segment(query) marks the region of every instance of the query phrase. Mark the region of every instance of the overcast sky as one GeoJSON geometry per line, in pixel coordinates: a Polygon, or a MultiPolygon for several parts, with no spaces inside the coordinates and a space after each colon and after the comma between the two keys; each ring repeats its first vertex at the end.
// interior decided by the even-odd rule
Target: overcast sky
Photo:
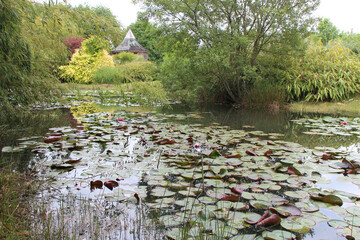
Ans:
{"type": "MultiPolygon", "coordinates": [[[[334,25],[341,31],[350,31],[352,30],[357,33],[360,33],[360,0],[321,0],[320,6],[314,15],[321,17],[329,18],[334,25]]],[[[95,6],[102,5],[108,7],[112,12],[116,16],[123,26],[127,27],[132,23],[136,21],[137,16],[137,12],[140,11],[140,6],[132,4],[132,0],[68,0],[68,3],[75,5],[87,3],[91,6],[95,6]]]]}

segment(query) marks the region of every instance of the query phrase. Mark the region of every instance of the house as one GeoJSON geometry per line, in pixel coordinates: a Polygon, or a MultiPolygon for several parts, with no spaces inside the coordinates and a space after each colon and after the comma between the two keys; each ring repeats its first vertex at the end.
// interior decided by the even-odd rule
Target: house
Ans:
{"type": "Polygon", "coordinates": [[[135,37],[132,32],[131,29],[129,29],[122,43],[114,49],[109,52],[112,54],[117,54],[121,52],[130,52],[144,57],[145,60],[148,60],[148,56],[149,50],[148,50],[143,47],[136,41],[135,37]]]}

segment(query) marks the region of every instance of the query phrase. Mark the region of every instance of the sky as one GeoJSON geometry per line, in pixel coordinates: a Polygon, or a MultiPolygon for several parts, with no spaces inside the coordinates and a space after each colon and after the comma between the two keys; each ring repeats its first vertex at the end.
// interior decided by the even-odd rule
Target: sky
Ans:
{"type": "MultiPolygon", "coordinates": [[[[360,0],[322,0],[318,9],[315,13],[315,16],[320,17],[329,18],[332,23],[341,31],[360,33],[360,0]]],[[[104,5],[102,6],[108,7],[117,18],[124,27],[128,26],[132,23],[136,22],[137,12],[141,10],[141,7],[138,5],[134,5],[131,0],[68,0],[67,2],[73,5],[83,4],[88,3],[88,5],[93,6],[104,5]]]]}

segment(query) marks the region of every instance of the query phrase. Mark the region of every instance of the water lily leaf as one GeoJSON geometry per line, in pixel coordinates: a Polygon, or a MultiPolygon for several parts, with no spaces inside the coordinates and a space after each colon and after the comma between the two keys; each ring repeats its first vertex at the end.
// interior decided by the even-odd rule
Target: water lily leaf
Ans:
{"type": "Polygon", "coordinates": [[[250,224],[254,224],[258,222],[258,221],[261,217],[261,215],[254,212],[246,212],[245,215],[245,222],[249,223],[250,224]]]}
{"type": "Polygon", "coordinates": [[[310,195],[307,192],[303,191],[299,190],[301,191],[286,191],[283,193],[287,196],[294,198],[302,199],[307,197],[310,195]]]}
{"type": "Polygon", "coordinates": [[[69,171],[74,169],[75,167],[73,165],[69,164],[53,164],[49,167],[52,169],[58,169],[67,170],[69,171]]]}
{"type": "Polygon", "coordinates": [[[303,211],[303,212],[307,212],[310,213],[319,211],[319,208],[313,204],[312,204],[305,202],[296,202],[295,205],[297,207],[303,211]]]}
{"type": "Polygon", "coordinates": [[[222,197],[218,200],[229,201],[234,202],[238,202],[239,198],[239,196],[235,195],[227,195],[222,197]]]}
{"type": "Polygon", "coordinates": [[[254,200],[255,198],[253,193],[245,192],[244,191],[241,195],[242,198],[249,200],[254,200]]]}
{"type": "Polygon", "coordinates": [[[243,210],[247,209],[247,204],[243,202],[239,202],[223,201],[218,201],[217,204],[218,209],[233,209],[242,211],[243,210]]]}
{"type": "Polygon", "coordinates": [[[234,228],[230,227],[226,227],[228,226],[224,227],[218,227],[213,229],[213,232],[216,236],[224,238],[227,238],[234,235],[238,233],[238,230],[234,228]]]}
{"type": "Polygon", "coordinates": [[[2,152],[7,153],[11,153],[20,152],[24,150],[19,147],[6,146],[2,148],[2,152]]]}
{"type": "Polygon", "coordinates": [[[213,150],[212,150],[210,154],[209,153],[208,157],[213,158],[213,159],[218,157],[221,156],[221,153],[215,149],[213,150]]]}
{"type": "Polygon", "coordinates": [[[44,142],[47,143],[51,143],[61,140],[61,137],[57,136],[49,136],[51,137],[44,138],[44,142]]]}
{"type": "Polygon", "coordinates": [[[323,202],[337,205],[342,206],[343,202],[338,196],[330,194],[328,195],[324,195],[320,194],[310,193],[310,197],[311,199],[323,202]]]}
{"type": "Polygon", "coordinates": [[[184,229],[182,228],[172,228],[166,232],[166,236],[170,239],[175,240],[179,239],[183,239],[183,238],[185,234],[184,229]]]}
{"type": "Polygon", "coordinates": [[[250,205],[256,209],[267,209],[273,205],[271,203],[267,201],[255,200],[250,200],[250,205]]]}
{"type": "Polygon", "coordinates": [[[174,194],[176,193],[171,191],[164,188],[158,187],[156,188],[151,190],[151,195],[158,197],[168,197],[176,195],[174,194]]]}
{"type": "Polygon", "coordinates": [[[119,186],[118,182],[111,180],[110,181],[104,182],[104,187],[105,185],[108,189],[113,190],[113,188],[117,187],[119,186]]]}
{"type": "Polygon", "coordinates": [[[97,181],[91,181],[90,184],[91,191],[93,191],[95,188],[102,189],[103,185],[103,182],[99,180],[95,180],[97,181]]]}
{"type": "Polygon", "coordinates": [[[70,159],[63,162],[66,164],[72,164],[77,163],[81,161],[81,157],[80,159],[70,159]]]}
{"type": "Polygon", "coordinates": [[[358,216],[350,215],[352,216],[347,216],[344,218],[347,222],[353,226],[355,226],[360,227],[360,217],[358,216]]]}
{"type": "Polygon", "coordinates": [[[310,227],[304,225],[298,222],[288,218],[284,219],[283,218],[280,224],[282,227],[290,231],[298,233],[305,234],[309,232],[310,231],[310,227]]]}
{"type": "Polygon", "coordinates": [[[218,220],[214,219],[216,220],[204,221],[200,222],[205,229],[205,230],[210,231],[213,229],[221,227],[225,227],[225,223],[219,220],[218,220]]]}
{"type": "Polygon", "coordinates": [[[296,175],[300,176],[302,175],[300,171],[294,167],[293,166],[289,166],[287,170],[287,173],[290,175],[296,175]]]}
{"type": "Polygon", "coordinates": [[[282,221],[280,217],[276,214],[272,214],[271,216],[267,217],[260,221],[260,218],[256,223],[256,225],[261,226],[272,226],[277,225],[282,221]]]}
{"type": "Polygon", "coordinates": [[[205,204],[214,204],[216,201],[216,199],[209,197],[204,196],[197,199],[199,200],[199,201],[205,204]]]}
{"type": "Polygon", "coordinates": [[[182,223],[184,219],[180,216],[181,217],[174,215],[164,215],[159,218],[159,221],[166,227],[174,226],[178,225],[182,223]]]}
{"type": "Polygon", "coordinates": [[[298,216],[302,214],[301,210],[295,206],[290,204],[288,205],[284,205],[268,208],[271,210],[276,212],[282,216],[285,217],[294,216],[298,216]]]}
{"type": "Polygon", "coordinates": [[[231,238],[229,239],[232,240],[255,240],[256,236],[256,234],[246,234],[242,235],[238,235],[231,238]]]}
{"type": "Polygon", "coordinates": [[[346,222],[341,220],[333,219],[328,221],[328,225],[334,228],[341,229],[347,228],[350,225],[346,222]]]}
{"type": "Polygon", "coordinates": [[[354,215],[359,216],[360,218],[360,207],[358,206],[352,206],[347,208],[346,207],[346,211],[351,214],[354,215]]]}
{"type": "Polygon", "coordinates": [[[267,240],[291,240],[296,238],[296,235],[290,232],[282,230],[275,230],[271,232],[270,231],[266,231],[262,232],[262,237],[267,240]]]}

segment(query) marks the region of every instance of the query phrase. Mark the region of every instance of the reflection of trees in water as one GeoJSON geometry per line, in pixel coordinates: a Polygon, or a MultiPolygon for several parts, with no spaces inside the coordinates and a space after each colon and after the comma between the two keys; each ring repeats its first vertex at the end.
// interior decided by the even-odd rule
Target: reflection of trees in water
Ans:
{"type": "Polygon", "coordinates": [[[70,126],[68,125],[74,126],[76,121],[71,113],[68,109],[54,109],[50,110],[38,110],[27,112],[15,120],[15,119],[10,122],[2,122],[0,129],[0,167],[10,167],[14,169],[22,171],[27,169],[28,163],[30,158],[31,152],[29,149],[22,152],[8,154],[1,153],[1,149],[5,146],[13,146],[18,144],[18,139],[25,137],[30,137],[37,136],[41,139],[49,130],[49,128],[57,127],[70,126]]]}
{"type": "Polygon", "coordinates": [[[285,132],[285,140],[289,141],[296,142],[306,147],[311,148],[319,147],[323,146],[336,148],[343,147],[348,147],[355,144],[359,143],[359,138],[354,135],[350,136],[334,135],[331,136],[314,134],[315,135],[307,134],[302,133],[304,132],[308,132],[309,128],[293,123],[291,123],[291,127],[289,131],[285,132]]]}
{"type": "MultiPolygon", "coordinates": [[[[312,148],[319,146],[324,146],[337,148],[342,147],[346,147],[357,143],[360,139],[355,136],[344,136],[336,135],[332,136],[316,135],[310,135],[302,133],[309,131],[309,128],[296,124],[290,120],[302,118],[315,119],[324,116],[320,114],[311,114],[307,113],[305,114],[283,111],[276,113],[264,110],[235,109],[228,106],[216,105],[206,106],[202,106],[195,109],[190,107],[179,106],[174,106],[172,110],[166,110],[165,113],[184,113],[194,111],[202,112],[204,119],[195,119],[196,123],[202,123],[206,125],[212,124],[214,122],[229,126],[234,129],[241,129],[246,125],[254,126],[254,129],[247,129],[250,130],[260,130],[266,133],[281,133],[285,135],[283,140],[299,143],[305,147],[312,148]]],[[[188,119],[184,124],[190,123],[188,119]]]]}

